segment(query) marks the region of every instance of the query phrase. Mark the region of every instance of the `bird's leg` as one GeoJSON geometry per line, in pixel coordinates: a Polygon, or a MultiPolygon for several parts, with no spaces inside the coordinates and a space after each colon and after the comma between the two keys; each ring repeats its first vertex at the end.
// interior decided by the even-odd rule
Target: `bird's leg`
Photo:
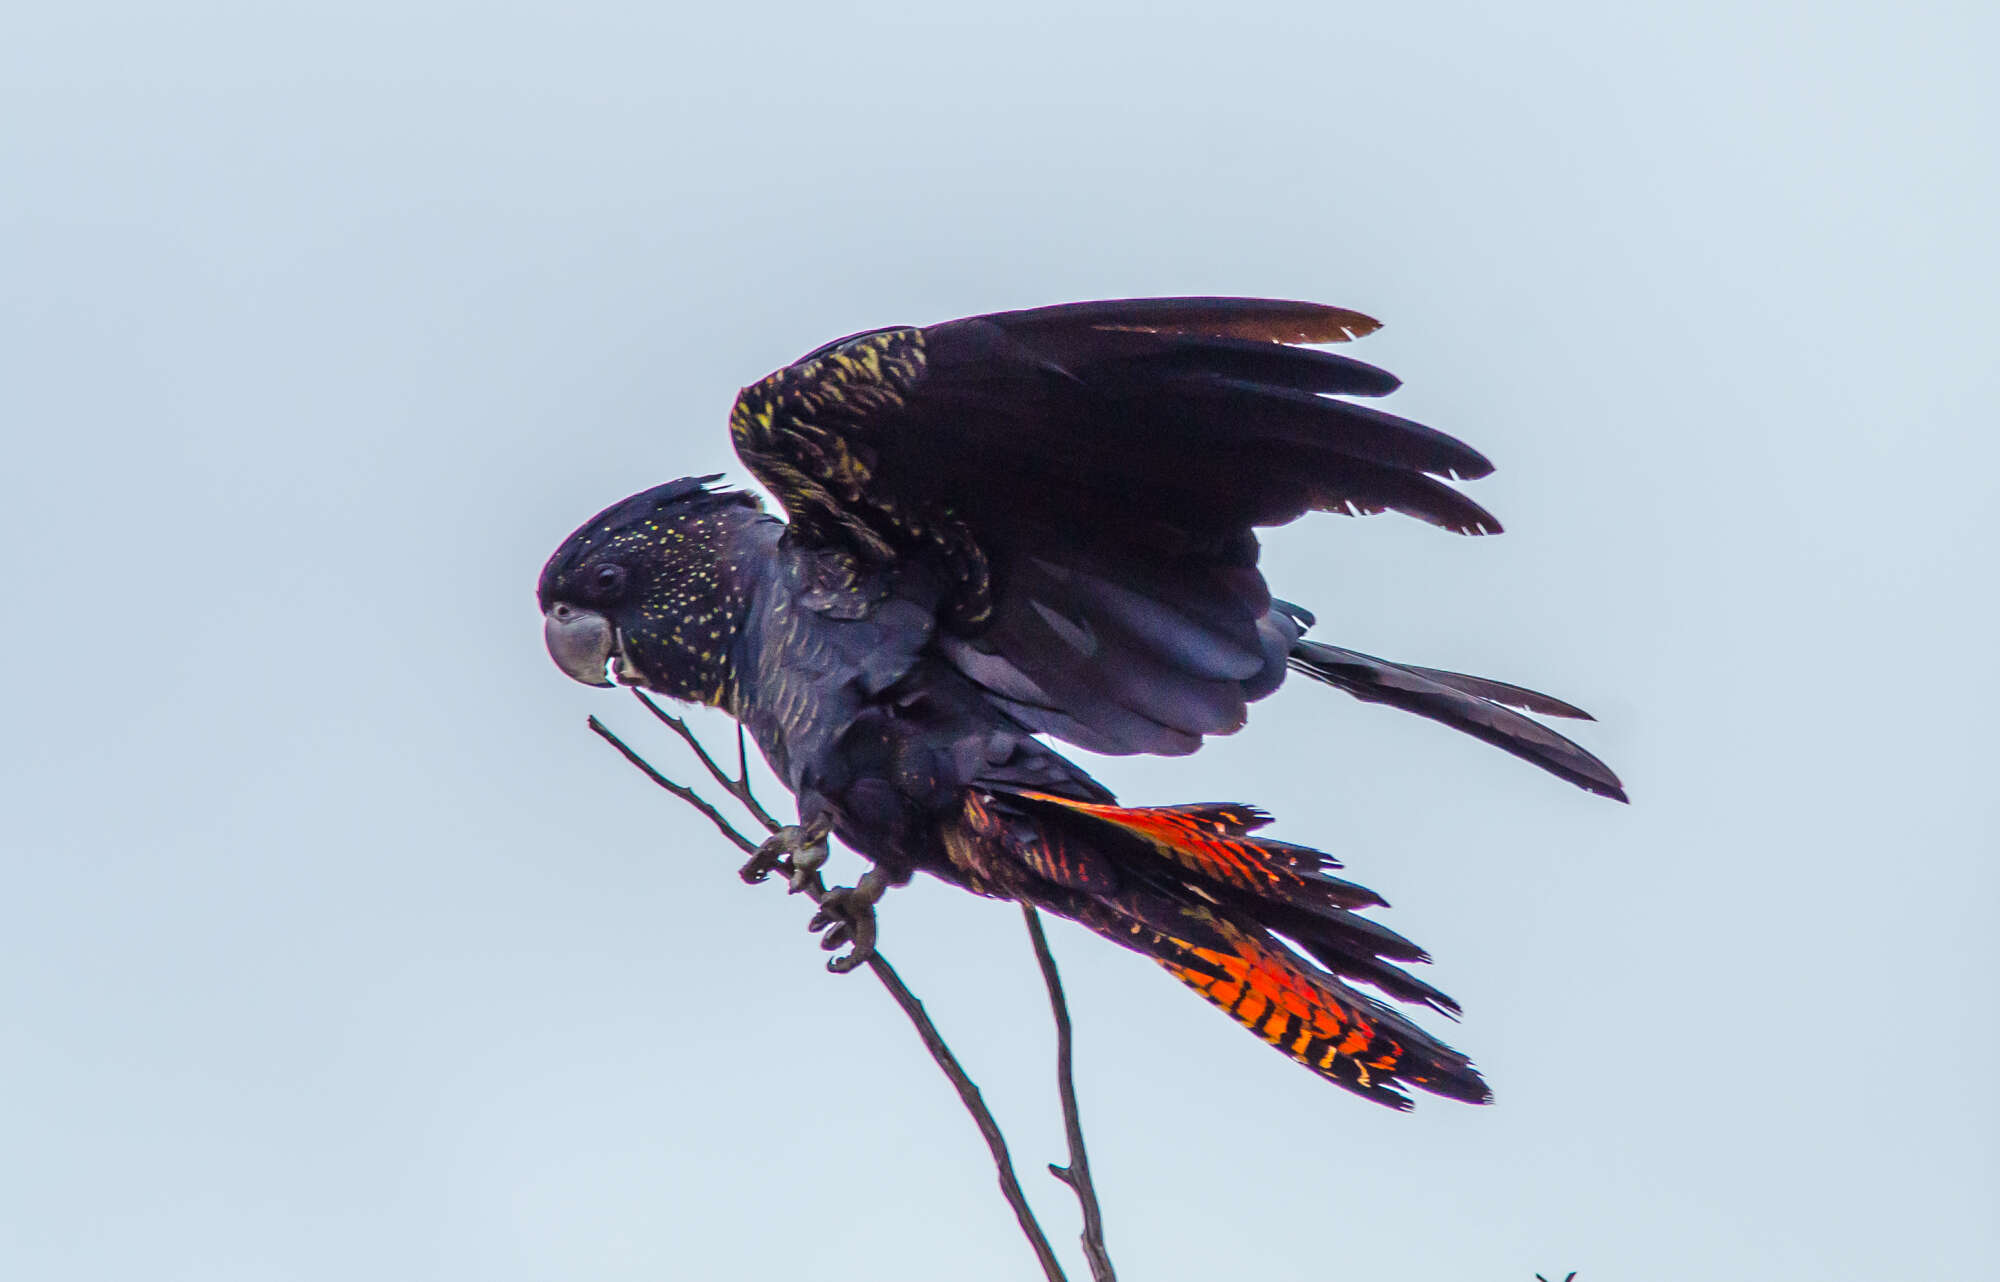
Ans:
{"type": "Polygon", "coordinates": [[[766,879],[770,873],[782,869],[786,871],[791,894],[803,891],[829,857],[828,836],[831,824],[822,818],[808,823],[781,827],[766,839],[739,870],[739,875],[746,883],[757,884],[766,879]]]}
{"type": "Polygon", "coordinates": [[[875,906],[892,883],[892,877],[877,865],[864,873],[853,887],[838,887],[828,890],[807,927],[814,931],[826,930],[820,946],[831,951],[845,944],[852,945],[847,952],[829,960],[826,969],[837,974],[849,972],[873,955],[877,934],[875,906]]]}

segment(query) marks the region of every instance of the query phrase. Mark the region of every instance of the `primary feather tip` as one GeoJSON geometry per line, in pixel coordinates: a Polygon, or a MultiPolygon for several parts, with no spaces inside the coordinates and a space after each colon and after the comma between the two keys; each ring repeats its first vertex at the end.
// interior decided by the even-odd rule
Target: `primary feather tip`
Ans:
{"type": "Polygon", "coordinates": [[[989,318],[1005,327],[1080,326],[1109,330],[1232,338],[1290,344],[1324,344],[1344,342],[1373,333],[1382,327],[1378,320],[1354,310],[1301,301],[1232,297],[1178,297],[1114,300],[1061,305],[995,315],[989,318]]]}

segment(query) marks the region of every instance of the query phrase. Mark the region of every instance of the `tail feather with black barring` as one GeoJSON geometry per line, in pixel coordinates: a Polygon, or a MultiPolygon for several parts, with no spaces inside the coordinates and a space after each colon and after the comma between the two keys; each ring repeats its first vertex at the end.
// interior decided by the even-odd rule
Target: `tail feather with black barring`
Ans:
{"type": "Polygon", "coordinates": [[[1270,819],[1255,808],[1235,803],[1132,809],[1029,791],[968,793],[954,861],[975,869],[993,892],[1032,900],[1154,960],[1267,1043],[1324,1077],[1386,1106],[1409,1108],[1408,1087],[1477,1104],[1491,1095],[1470,1061],[1386,1004],[1349,985],[1364,982],[1388,996],[1456,1014],[1457,1003],[1394,963],[1429,960],[1421,948],[1355,910],[1384,905],[1380,895],[1328,873],[1338,862],[1313,848],[1251,835],[1270,819]]]}
{"type": "Polygon", "coordinates": [[[1177,902],[1140,891],[1119,896],[1050,906],[1112,940],[1148,956],[1256,1036],[1319,1075],[1373,1101],[1402,1111],[1413,1107],[1407,1087],[1474,1104],[1490,1103],[1492,1095],[1470,1060],[1384,1004],[1362,994],[1304,958],[1272,934],[1217,907],[1195,902],[1177,902]]]}

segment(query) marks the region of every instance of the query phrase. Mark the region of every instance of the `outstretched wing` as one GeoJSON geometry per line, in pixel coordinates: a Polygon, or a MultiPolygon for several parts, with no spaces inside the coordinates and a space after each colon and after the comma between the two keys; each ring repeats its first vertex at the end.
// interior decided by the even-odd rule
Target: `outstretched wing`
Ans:
{"type": "Polygon", "coordinates": [[[1383,396],[1399,384],[1378,368],[1296,344],[1340,342],[1375,330],[1377,322],[1352,311],[1306,303],[1220,297],[1082,303],[866,333],[826,346],[742,392],[731,417],[736,452],[787,509],[794,539],[844,551],[869,564],[916,560],[934,567],[946,585],[943,647],[951,660],[1027,724],[1100,752],[1185,752],[1242,724],[1246,702],[1276,688],[1298,629],[1271,608],[1253,531],[1315,510],[1357,514],[1396,510],[1462,533],[1497,532],[1498,522],[1446,482],[1490,473],[1487,459],[1448,435],[1336,396],[1383,396]]]}

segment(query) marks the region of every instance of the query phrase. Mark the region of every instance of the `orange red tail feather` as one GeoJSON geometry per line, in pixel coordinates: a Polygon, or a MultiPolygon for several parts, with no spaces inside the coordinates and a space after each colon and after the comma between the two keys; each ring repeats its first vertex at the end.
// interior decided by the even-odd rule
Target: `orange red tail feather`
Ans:
{"type": "Polygon", "coordinates": [[[1024,790],[968,794],[963,816],[945,838],[952,860],[976,890],[1032,901],[1153,959],[1248,1030],[1316,1073],[1380,1103],[1407,1109],[1403,1085],[1470,1102],[1487,1102],[1491,1095],[1470,1062],[1389,1006],[1343,983],[1343,976],[1370,982],[1392,995],[1453,1010],[1450,999],[1381,959],[1423,959],[1422,950],[1351,910],[1384,902],[1367,889],[1324,874],[1336,861],[1313,849],[1250,835],[1270,818],[1253,807],[1231,803],[1133,809],[1024,790]],[[1299,940],[1314,960],[1294,948],[1278,931],[1299,940]]]}

